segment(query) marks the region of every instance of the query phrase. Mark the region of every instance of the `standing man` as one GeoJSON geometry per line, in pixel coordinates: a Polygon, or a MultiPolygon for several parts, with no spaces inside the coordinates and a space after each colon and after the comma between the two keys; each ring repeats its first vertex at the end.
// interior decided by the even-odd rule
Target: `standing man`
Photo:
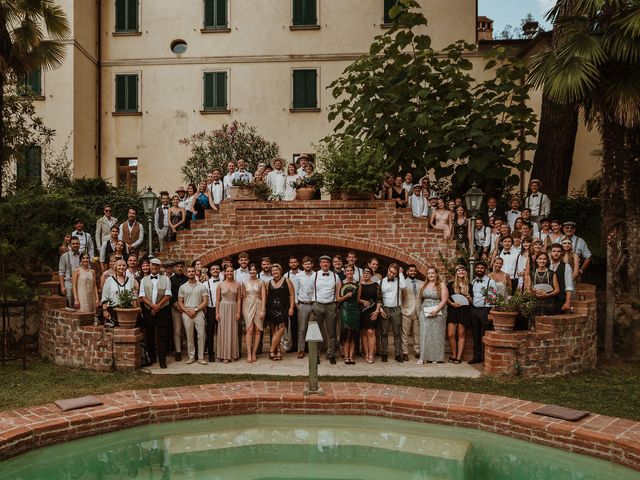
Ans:
{"type": "Polygon", "coordinates": [[[109,237],[111,230],[112,226],[117,226],[118,219],[112,216],[112,207],[109,205],[105,205],[103,209],[104,216],[97,220],[96,224],[95,237],[96,245],[99,252],[105,240],[109,237]]]}
{"type": "Polygon", "coordinates": [[[573,274],[571,266],[562,261],[563,249],[561,244],[555,243],[550,247],[550,261],[548,268],[556,273],[560,289],[560,293],[555,297],[556,305],[556,314],[568,313],[572,311],[571,304],[572,296],[574,289],[573,274]]]}
{"type": "Polygon", "coordinates": [[[512,232],[514,229],[514,224],[516,219],[521,216],[521,211],[519,210],[520,206],[520,200],[516,197],[512,197],[510,204],[511,209],[506,212],[506,219],[510,229],[512,232]]]}
{"type": "Polygon", "coordinates": [[[180,260],[174,261],[174,273],[170,280],[171,284],[172,298],[172,306],[171,310],[173,338],[175,357],[175,361],[179,362],[182,360],[181,351],[182,330],[183,326],[182,317],[182,313],[179,306],[179,290],[182,285],[188,281],[187,277],[184,273],[184,261],[180,260]]]}
{"type": "Polygon", "coordinates": [[[75,230],[71,234],[72,238],[74,236],[78,238],[80,242],[80,247],[79,254],[87,252],[92,260],[94,256],[94,248],[93,241],[90,234],[84,231],[84,222],[80,219],[76,219],[74,222],[75,230]]]}
{"type": "Polygon", "coordinates": [[[211,197],[213,200],[214,204],[218,209],[224,198],[224,187],[223,183],[221,179],[221,173],[219,169],[214,169],[208,176],[208,187],[211,193],[211,197]]]}
{"type": "Polygon", "coordinates": [[[61,294],[66,297],[67,303],[67,307],[74,308],[74,301],[72,283],[72,279],[73,271],[80,266],[80,241],[78,237],[72,236],[70,242],[70,249],[60,256],[59,263],[59,270],[58,270],[60,289],[61,294]]]}
{"type": "Polygon", "coordinates": [[[429,205],[427,201],[422,194],[422,187],[419,183],[413,187],[413,191],[409,198],[409,204],[411,208],[413,218],[424,219],[429,219],[429,205]]]}
{"type": "Polygon", "coordinates": [[[271,190],[273,196],[280,195],[280,196],[284,195],[286,184],[286,173],[283,169],[283,159],[279,158],[275,158],[272,162],[273,170],[268,174],[266,178],[266,183],[271,190]]]}
{"type": "Polygon", "coordinates": [[[497,200],[494,196],[490,196],[487,200],[487,206],[486,210],[483,215],[483,220],[485,225],[489,225],[489,218],[492,217],[496,218],[499,217],[503,217],[505,214],[498,209],[497,204],[497,200]]]}
{"type": "Polygon", "coordinates": [[[474,364],[483,363],[483,346],[482,341],[488,320],[488,314],[491,308],[486,299],[486,294],[489,290],[497,288],[495,282],[486,275],[487,266],[482,260],[475,265],[474,274],[474,278],[472,282],[472,304],[470,312],[471,316],[473,335],[473,358],[467,363],[474,364]]]}
{"type": "Polygon", "coordinates": [[[403,363],[402,350],[402,329],[401,298],[401,292],[405,285],[398,277],[399,267],[396,263],[392,263],[387,270],[387,276],[381,282],[381,288],[383,304],[381,315],[380,329],[381,339],[381,362],[387,362],[388,356],[388,344],[389,324],[392,328],[394,337],[394,346],[395,360],[400,363],[403,363]]]}
{"type": "MultiPolygon", "coordinates": [[[[289,266],[289,271],[284,276],[291,281],[294,289],[294,298],[297,303],[299,284],[297,276],[301,271],[299,268],[299,262],[297,256],[290,256],[288,264],[289,266]]],[[[298,309],[296,304],[294,307],[294,311],[293,315],[290,319],[291,333],[290,331],[291,339],[291,346],[288,352],[292,352],[297,351],[298,339],[298,309]]]]}
{"type": "Polygon", "coordinates": [[[250,260],[250,258],[247,252],[242,252],[238,254],[238,259],[239,267],[234,272],[234,280],[241,284],[246,281],[250,279],[249,269],[248,267],[250,260]]]}
{"type": "Polygon", "coordinates": [[[411,263],[407,268],[407,276],[404,287],[401,291],[402,335],[402,353],[404,361],[409,361],[409,356],[408,339],[412,331],[413,334],[413,346],[415,358],[419,358],[420,339],[419,312],[421,303],[419,295],[424,282],[417,279],[417,266],[411,263]]]}
{"type": "Polygon", "coordinates": [[[160,205],[158,206],[154,215],[154,225],[158,238],[160,247],[160,251],[164,251],[164,242],[168,232],[169,224],[169,193],[163,190],[160,194],[160,205]]]}
{"type": "Polygon", "coordinates": [[[476,218],[472,236],[473,240],[473,246],[477,258],[485,258],[488,254],[491,244],[491,227],[486,227],[482,218],[476,218]]]}
{"type": "Polygon", "coordinates": [[[347,254],[347,264],[348,266],[352,266],[354,269],[354,281],[359,282],[362,277],[362,269],[356,265],[357,259],[357,255],[355,251],[349,251],[347,254]]]}
{"type": "Polygon", "coordinates": [[[503,265],[502,270],[511,277],[511,285],[512,291],[509,293],[513,294],[518,289],[522,289],[524,286],[524,277],[526,270],[527,258],[522,256],[520,252],[513,247],[514,241],[512,235],[507,235],[502,240],[502,250],[499,254],[498,257],[503,259],[503,265]]]}
{"type": "Polygon", "coordinates": [[[238,169],[235,173],[234,178],[235,179],[241,180],[246,183],[250,183],[253,181],[253,177],[252,173],[248,171],[246,167],[246,163],[244,159],[238,159],[237,162],[238,169]]]}
{"type": "Polygon", "coordinates": [[[274,278],[271,274],[271,267],[272,263],[270,257],[262,257],[261,262],[261,270],[258,274],[258,278],[264,283],[268,283],[274,278]]]}
{"type": "Polygon", "coordinates": [[[220,265],[215,264],[210,267],[210,277],[207,281],[206,284],[208,296],[208,305],[206,311],[206,346],[208,353],[208,358],[209,362],[215,362],[215,338],[217,330],[216,311],[216,292],[221,280],[220,275],[221,270],[220,265]]]}
{"type": "Polygon", "coordinates": [[[186,363],[191,364],[196,362],[195,354],[194,331],[194,327],[197,332],[198,344],[198,350],[200,357],[198,362],[202,365],[207,365],[208,361],[204,360],[205,342],[206,335],[205,330],[205,313],[208,303],[208,295],[207,288],[204,283],[198,282],[195,277],[196,272],[194,267],[188,267],[186,272],[188,281],[180,286],[178,296],[179,307],[182,312],[182,318],[186,333],[187,339],[188,359],[186,363]]]}
{"type": "Polygon", "coordinates": [[[124,241],[130,253],[137,253],[144,240],[144,228],[142,224],[136,221],[137,212],[135,208],[132,207],[128,209],[128,220],[120,225],[119,235],[119,239],[124,241]]]}
{"type": "Polygon", "coordinates": [[[158,359],[161,369],[167,368],[166,359],[166,338],[168,334],[170,311],[170,301],[172,296],[170,280],[164,275],[160,274],[162,263],[160,259],[154,257],[150,262],[150,275],[141,279],[139,296],[142,308],[143,326],[145,341],[152,364],[158,359]]]}
{"type": "Polygon", "coordinates": [[[236,166],[235,162],[231,161],[227,163],[227,173],[223,179],[224,195],[225,199],[229,197],[230,189],[233,186],[232,183],[235,178],[236,166]]]}
{"type": "Polygon", "coordinates": [[[539,179],[532,179],[529,184],[530,194],[525,200],[524,205],[531,210],[531,220],[537,224],[539,223],[541,219],[549,216],[551,209],[551,203],[549,197],[540,191],[542,184],[539,179]]]}
{"type": "Polygon", "coordinates": [[[296,302],[298,317],[298,321],[297,358],[304,358],[305,354],[305,339],[309,318],[312,312],[313,308],[315,287],[314,286],[315,273],[313,270],[313,261],[311,257],[306,256],[302,259],[303,271],[299,272],[296,277],[297,286],[296,302]]]}
{"type": "Polygon", "coordinates": [[[563,222],[563,228],[564,238],[571,240],[574,253],[580,257],[580,264],[579,275],[582,275],[590,264],[592,255],[584,239],[575,235],[576,227],[576,223],[572,221],[563,222]]]}
{"type": "Polygon", "coordinates": [[[411,172],[407,172],[405,175],[404,180],[402,187],[406,190],[407,194],[407,195],[411,195],[413,187],[414,187],[413,182],[413,176],[411,172]]]}
{"type": "Polygon", "coordinates": [[[343,269],[344,263],[343,257],[339,254],[337,254],[333,256],[332,263],[332,270],[337,274],[341,281],[346,277],[346,276],[343,269]]]}
{"type": "Polygon", "coordinates": [[[324,255],[319,258],[320,270],[314,274],[314,294],[312,311],[321,330],[326,326],[327,336],[327,356],[332,365],[336,365],[336,335],[338,310],[337,305],[337,299],[341,286],[341,282],[336,273],[330,271],[331,261],[331,257],[324,255]]]}

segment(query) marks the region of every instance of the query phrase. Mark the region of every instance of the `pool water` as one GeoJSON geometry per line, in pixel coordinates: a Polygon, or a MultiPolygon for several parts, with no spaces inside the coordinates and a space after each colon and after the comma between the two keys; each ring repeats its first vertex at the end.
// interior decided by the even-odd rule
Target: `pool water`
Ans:
{"type": "Polygon", "coordinates": [[[0,480],[13,479],[79,480],[132,478],[137,479],[229,479],[282,480],[286,479],[341,480],[508,480],[640,480],[640,473],[608,462],[481,431],[373,417],[312,415],[244,415],[144,426],[66,443],[33,451],[0,464],[0,480]]]}

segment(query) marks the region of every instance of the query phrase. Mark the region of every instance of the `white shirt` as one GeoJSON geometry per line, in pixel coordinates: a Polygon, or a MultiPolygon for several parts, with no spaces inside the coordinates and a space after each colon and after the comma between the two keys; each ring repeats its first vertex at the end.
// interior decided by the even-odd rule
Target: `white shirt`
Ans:
{"type": "Polygon", "coordinates": [[[273,195],[284,195],[285,191],[286,183],[286,173],[281,170],[273,170],[267,175],[266,179],[266,183],[270,188],[273,195]]]}
{"type": "Polygon", "coordinates": [[[413,183],[411,183],[403,182],[402,187],[403,188],[407,191],[408,194],[411,194],[411,190],[413,189],[413,183]]]}
{"type": "MultiPolygon", "coordinates": [[[[152,286],[151,298],[149,299],[153,304],[157,304],[161,299],[157,298],[158,294],[158,278],[154,279],[151,277],[155,275],[150,275],[143,278],[140,283],[140,288],[139,297],[145,297],[145,287],[147,282],[151,282],[152,286]]],[[[169,282],[169,288],[165,291],[165,295],[171,295],[171,286],[169,282]]],[[[162,274],[159,274],[155,277],[158,277],[162,274]]]]}
{"type": "Polygon", "coordinates": [[[336,302],[336,294],[340,282],[340,278],[335,272],[329,271],[325,272],[320,270],[314,274],[314,296],[313,300],[319,303],[326,304],[336,302]]]}
{"type": "Polygon", "coordinates": [[[136,273],[131,272],[128,268],[125,272],[125,276],[129,278],[130,280],[135,281],[136,273]]]}
{"type": "Polygon", "coordinates": [[[401,290],[406,287],[405,282],[401,279],[397,277],[391,281],[386,277],[381,280],[381,290],[382,294],[383,306],[388,307],[399,307],[401,300],[401,290]]]}
{"type": "Polygon", "coordinates": [[[257,276],[263,283],[269,283],[273,278],[274,277],[270,274],[267,274],[261,271],[261,272],[258,273],[257,276]]]}
{"type": "Polygon", "coordinates": [[[216,297],[217,289],[221,281],[220,276],[217,278],[211,277],[205,284],[207,288],[208,296],[208,308],[216,308],[216,297]]]}
{"type": "MultiPolygon", "coordinates": [[[[139,222],[139,238],[133,243],[132,248],[136,249],[143,243],[144,239],[144,226],[139,222]]],[[[120,225],[119,232],[119,237],[118,235],[119,240],[123,240],[123,228],[128,228],[130,234],[133,228],[127,221],[120,225]]],[[[135,222],[134,225],[135,227],[135,222]]]]}
{"type": "Polygon", "coordinates": [[[428,201],[421,195],[417,195],[413,194],[409,196],[409,201],[412,211],[412,216],[415,218],[428,217],[429,207],[428,201]]]}
{"type": "Polygon", "coordinates": [[[233,175],[232,180],[242,180],[245,182],[251,183],[253,180],[253,176],[251,172],[250,172],[245,169],[246,170],[237,170],[233,175]]]}
{"type": "Polygon", "coordinates": [[[547,217],[550,213],[550,205],[551,205],[549,197],[547,195],[540,192],[530,194],[525,200],[525,206],[531,210],[532,216],[542,216],[547,217]]]}
{"type": "Polygon", "coordinates": [[[307,273],[307,272],[303,270],[296,275],[295,279],[298,286],[296,297],[296,302],[314,302],[314,297],[315,288],[314,286],[315,272],[312,270],[307,273]]]}
{"type": "Polygon", "coordinates": [[[90,234],[84,231],[80,232],[74,230],[71,234],[71,236],[75,236],[79,238],[80,244],[79,254],[86,252],[89,254],[92,259],[94,255],[94,248],[92,239],[90,234]]]}
{"type": "MultiPolygon", "coordinates": [[[[160,205],[157,209],[157,212],[158,212],[162,212],[163,216],[163,228],[167,228],[169,225],[169,210],[170,206],[168,205],[165,207],[164,205],[160,205]]],[[[159,217],[158,213],[154,214],[154,226],[156,230],[160,230],[159,223],[159,217]]]]}
{"type": "Polygon", "coordinates": [[[480,246],[484,248],[487,248],[491,246],[491,227],[484,227],[479,230],[474,226],[473,231],[474,244],[477,246],[480,246]]]}
{"type": "MultiPolygon", "coordinates": [[[[565,263],[564,279],[565,287],[565,291],[574,291],[573,272],[571,266],[565,263]]],[[[562,261],[563,260],[559,260],[556,264],[552,260],[549,264],[549,270],[556,271],[562,261]]]]}
{"type": "Polygon", "coordinates": [[[250,275],[248,267],[243,270],[240,266],[239,269],[238,267],[234,272],[234,280],[239,283],[243,283],[246,281],[250,279],[250,275]]]}
{"type": "Polygon", "coordinates": [[[495,282],[485,275],[482,279],[474,278],[472,282],[472,295],[473,299],[472,304],[475,307],[491,307],[486,301],[485,293],[485,289],[495,288],[497,291],[495,282]]]}
{"type": "Polygon", "coordinates": [[[235,177],[234,178],[235,173],[233,174],[228,174],[223,177],[223,181],[224,193],[225,198],[229,196],[229,191],[232,186],[232,182],[235,177]]]}
{"type": "Polygon", "coordinates": [[[135,280],[133,280],[127,276],[124,285],[119,285],[113,276],[109,276],[105,282],[102,291],[101,303],[107,303],[111,306],[118,306],[118,295],[122,292],[126,290],[133,292],[135,287],[135,280]]]}
{"type": "Polygon", "coordinates": [[[521,212],[518,210],[512,211],[514,210],[508,210],[506,214],[508,224],[509,224],[511,231],[513,231],[515,222],[516,219],[521,216],[521,212]]]}
{"type": "Polygon", "coordinates": [[[301,167],[297,169],[297,172],[298,176],[302,177],[306,177],[307,176],[307,172],[301,167]]]}
{"type": "Polygon", "coordinates": [[[213,201],[215,205],[219,205],[222,201],[224,197],[224,185],[222,180],[217,180],[219,181],[208,184],[208,189],[210,190],[213,201]]]}
{"type": "Polygon", "coordinates": [[[299,280],[297,279],[297,275],[302,271],[299,269],[295,272],[291,271],[291,270],[286,273],[285,273],[284,277],[289,279],[291,281],[294,288],[294,298],[297,299],[299,286],[299,280]]]}
{"type": "MultiPolygon", "coordinates": [[[[590,258],[592,255],[584,239],[575,235],[574,234],[571,238],[574,253],[575,253],[582,259],[590,258]]],[[[562,238],[567,238],[566,236],[562,238]]]]}
{"type": "Polygon", "coordinates": [[[524,257],[518,252],[512,248],[508,251],[504,250],[499,254],[499,258],[503,258],[503,264],[502,271],[506,273],[513,279],[518,277],[518,273],[524,272],[526,268],[526,258],[524,257]]]}

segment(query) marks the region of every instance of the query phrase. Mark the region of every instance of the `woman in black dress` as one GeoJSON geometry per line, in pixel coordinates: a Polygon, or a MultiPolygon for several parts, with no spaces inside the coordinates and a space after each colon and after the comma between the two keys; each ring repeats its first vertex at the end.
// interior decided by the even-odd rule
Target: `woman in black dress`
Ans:
{"type": "Polygon", "coordinates": [[[396,208],[406,208],[408,203],[408,198],[407,191],[403,187],[403,178],[400,176],[396,176],[394,180],[393,186],[388,189],[386,198],[389,199],[395,200],[396,208]]]}
{"type": "Polygon", "coordinates": [[[530,315],[529,324],[539,315],[555,315],[555,298],[560,292],[559,283],[554,271],[548,269],[549,258],[547,253],[543,252],[536,257],[536,268],[531,270],[528,276],[525,277],[525,290],[531,292],[536,296],[536,302],[530,315]],[[548,287],[542,287],[542,285],[548,285],[548,287]]]}
{"type": "Polygon", "coordinates": [[[462,251],[468,252],[471,240],[472,230],[471,222],[469,221],[465,207],[461,206],[456,207],[453,223],[454,238],[456,242],[456,249],[462,251]]]}
{"type": "Polygon", "coordinates": [[[381,308],[382,308],[382,296],[379,283],[373,282],[371,278],[373,273],[371,268],[367,266],[363,268],[362,278],[358,288],[357,301],[361,309],[360,325],[361,337],[361,342],[364,349],[366,362],[370,364],[374,363],[374,358],[376,346],[376,329],[381,308]]]}
{"type": "Polygon", "coordinates": [[[183,230],[186,217],[185,209],[179,206],[180,198],[175,194],[172,199],[172,206],[169,210],[169,227],[166,239],[168,241],[176,241],[176,234],[178,230],[183,230]]]}
{"type": "Polygon", "coordinates": [[[294,288],[292,282],[287,278],[283,277],[283,269],[279,264],[274,263],[271,268],[271,274],[273,278],[269,282],[266,291],[266,300],[264,304],[264,317],[271,330],[271,343],[269,357],[272,360],[282,360],[282,353],[280,347],[280,341],[283,335],[289,319],[293,315],[295,302],[294,295],[294,288]]]}
{"type": "Polygon", "coordinates": [[[452,363],[460,364],[462,360],[465,344],[466,329],[471,326],[470,307],[472,300],[472,290],[466,269],[463,265],[458,265],[455,270],[454,278],[447,286],[449,293],[447,323],[447,335],[451,349],[451,356],[448,361],[452,363]],[[457,302],[451,297],[455,295],[462,295],[467,301],[466,305],[457,302]]]}

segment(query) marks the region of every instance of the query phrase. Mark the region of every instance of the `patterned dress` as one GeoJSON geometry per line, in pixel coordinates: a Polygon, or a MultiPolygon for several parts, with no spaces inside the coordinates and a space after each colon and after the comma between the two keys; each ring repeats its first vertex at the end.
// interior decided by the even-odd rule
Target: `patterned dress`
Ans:
{"type": "Polygon", "coordinates": [[[420,359],[424,362],[444,362],[444,357],[446,322],[446,315],[447,311],[446,306],[435,316],[429,316],[425,315],[425,310],[438,305],[441,300],[439,291],[435,288],[430,288],[426,287],[422,289],[421,294],[423,299],[419,315],[420,327],[420,359]]]}

